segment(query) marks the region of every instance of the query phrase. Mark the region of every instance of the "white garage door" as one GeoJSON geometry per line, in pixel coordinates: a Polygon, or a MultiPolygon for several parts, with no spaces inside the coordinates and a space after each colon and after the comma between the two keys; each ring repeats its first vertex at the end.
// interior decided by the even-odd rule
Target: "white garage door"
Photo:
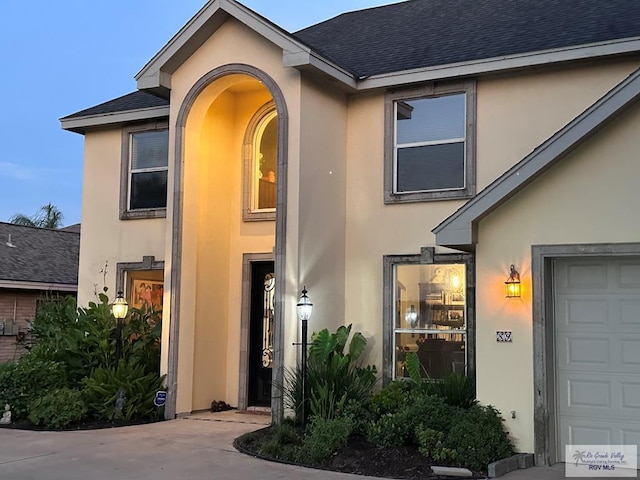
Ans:
{"type": "Polygon", "coordinates": [[[556,370],[559,457],[564,461],[564,445],[569,444],[625,444],[640,445],[640,257],[618,257],[556,260],[554,267],[556,370]]]}

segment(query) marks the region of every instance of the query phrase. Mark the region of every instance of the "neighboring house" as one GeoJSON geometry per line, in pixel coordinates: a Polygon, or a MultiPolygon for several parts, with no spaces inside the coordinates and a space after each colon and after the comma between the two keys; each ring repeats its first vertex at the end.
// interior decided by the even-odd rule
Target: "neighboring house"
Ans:
{"type": "Polygon", "coordinates": [[[369,338],[368,361],[377,365],[385,382],[405,376],[403,361],[406,351],[415,351],[432,378],[463,371],[476,381],[477,399],[500,409],[519,450],[536,453],[539,464],[564,459],[564,444],[640,443],[640,224],[637,220],[640,137],[636,131],[640,120],[640,2],[606,1],[416,0],[344,14],[295,33],[287,32],[234,0],[215,0],[206,4],[136,75],[138,91],[60,119],[63,128],[86,136],[79,300],[89,301],[105,260],[116,269],[106,280],[136,304],[164,294],[162,366],[169,384],[168,417],[208,408],[214,398],[242,408],[269,404],[276,419],[283,414],[282,398],[269,386],[299,359],[300,329],[295,306],[304,284],[314,305],[310,331],[351,323],[369,338]],[[505,298],[505,285],[512,264],[520,275],[521,297],[505,298]]]}
{"type": "Polygon", "coordinates": [[[79,224],[58,230],[24,226],[0,222],[0,363],[17,359],[23,352],[22,347],[15,341],[26,334],[28,323],[35,316],[37,300],[47,294],[76,295],[78,283],[78,265],[80,242],[79,224]]]}

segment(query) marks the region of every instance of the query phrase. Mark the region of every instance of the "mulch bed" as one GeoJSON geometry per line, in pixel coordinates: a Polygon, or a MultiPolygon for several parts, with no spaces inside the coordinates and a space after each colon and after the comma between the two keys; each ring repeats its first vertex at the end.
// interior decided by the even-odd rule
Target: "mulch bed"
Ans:
{"type": "Polygon", "coordinates": [[[78,423],[72,424],[67,427],[60,429],[55,429],[47,428],[41,425],[36,425],[27,419],[23,419],[8,425],[0,425],[0,428],[39,431],[66,431],[89,430],[121,427],[154,423],[161,420],[145,420],[131,421],[117,420],[111,421],[93,420],[89,420],[78,423]]]}
{"type": "MultiPolygon", "coordinates": [[[[430,467],[432,463],[413,446],[408,446],[389,448],[382,448],[370,443],[363,437],[359,435],[352,435],[349,439],[348,444],[321,465],[311,467],[346,473],[395,479],[414,480],[428,479],[432,480],[449,479],[453,478],[434,475],[430,467]]],[[[253,433],[258,438],[249,445],[237,442],[238,446],[247,453],[257,455],[257,450],[263,439],[270,437],[270,430],[267,428],[253,433]]],[[[484,479],[486,476],[476,472],[475,476],[466,478],[484,479]]],[[[280,460],[270,459],[274,461],[280,460]]]]}

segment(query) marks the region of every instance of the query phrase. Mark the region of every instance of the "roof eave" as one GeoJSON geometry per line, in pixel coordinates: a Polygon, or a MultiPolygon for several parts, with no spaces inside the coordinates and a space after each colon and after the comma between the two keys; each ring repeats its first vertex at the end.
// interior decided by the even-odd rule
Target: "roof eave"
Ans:
{"type": "Polygon", "coordinates": [[[472,248],[477,241],[475,232],[479,221],[537,178],[606,125],[640,97],[640,67],[562,129],[547,140],[527,156],[489,185],[476,196],[431,231],[436,235],[436,245],[472,248]]]}
{"type": "Polygon", "coordinates": [[[516,70],[566,62],[633,53],[640,51],[640,37],[631,37],[623,39],[524,53],[449,64],[395,72],[371,76],[358,82],[357,90],[366,90],[393,87],[427,81],[451,79],[475,75],[497,73],[510,70],[516,70]]]}
{"type": "Polygon", "coordinates": [[[133,122],[169,117],[170,107],[168,106],[153,107],[101,114],[89,115],[81,117],[65,118],[60,119],[62,129],[81,134],[84,134],[88,128],[120,125],[133,122]]]}
{"type": "Polygon", "coordinates": [[[12,280],[4,280],[0,279],[0,288],[12,289],[27,290],[52,291],[71,292],[78,292],[77,284],[69,284],[49,282],[28,281],[12,280]]]}

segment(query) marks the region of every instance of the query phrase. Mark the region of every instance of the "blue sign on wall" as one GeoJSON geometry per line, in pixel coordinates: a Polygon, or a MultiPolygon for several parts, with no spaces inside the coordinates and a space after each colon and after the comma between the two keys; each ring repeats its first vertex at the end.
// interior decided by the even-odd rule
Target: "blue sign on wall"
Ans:
{"type": "Polygon", "coordinates": [[[158,391],[155,396],[154,401],[154,405],[158,407],[164,406],[166,402],[167,391],[158,391]]]}

